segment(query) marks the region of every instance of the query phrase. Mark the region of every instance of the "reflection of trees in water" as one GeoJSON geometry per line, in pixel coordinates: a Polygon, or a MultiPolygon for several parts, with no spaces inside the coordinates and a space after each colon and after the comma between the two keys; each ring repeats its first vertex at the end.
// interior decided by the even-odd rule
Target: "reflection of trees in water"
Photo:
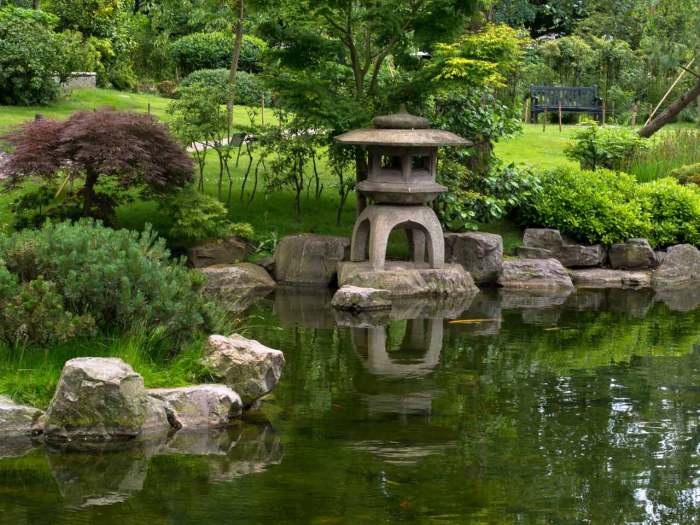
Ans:
{"type": "MultiPolygon", "coordinates": [[[[398,484],[381,485],[387,499],[399,494],[431,514],[488,516],[492,519],[548,520],[558,522],[694,521],[700,505],[698,490],[693,484],[698,479],[698,413],[700,394],[693,385],[699,369],[700,311],[693,310],[695,293],[659,297],[647,291],[590,290],[551,300],[545,297],[532,304],[520,298],[481,294],[460,317],[497,319],[487,324],[445,325],[444,341],[438,362],[403,345],[406,322],[392,322],[390,328],[308,330],[296,325],[292,342],[279,333],[279,346],[287,345],[288,375],[277,393],[281,406],[294,406],[302,384],[305,396],[320,391],[326,402],[312,411],[322,428],[333,428],[348,444],[346,451],[355,461],[381,468],[382,475],[398,484]],[[372,405],[367,399],[386,400],[372,405]]],[[[333,477],[329,468],[316,464],[324,474],[333,477]]]]}

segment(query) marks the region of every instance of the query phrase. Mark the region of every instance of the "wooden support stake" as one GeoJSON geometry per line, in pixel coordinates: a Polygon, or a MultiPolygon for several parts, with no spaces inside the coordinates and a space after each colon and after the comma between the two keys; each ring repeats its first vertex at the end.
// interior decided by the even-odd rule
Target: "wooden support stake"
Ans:
{"type": "Polygon", "coordinates": [[[661,106],[665,101],[679,82],[682,79],[686,72],[692,65],[695,60],[694,56],[690,61],[685,68],[681,67],[682,71],[681,72],[657,105],[651,113],[644,126],[646,127],[651,121],[661,106]]]}
{"type": "Polygon", "coordinates": [[[546,130],[546,124],[548,116],[548,112],[547,107],[545,107],[543,115],[543,127],[542,131],[545,132],[546,130]]]}
{"type": "Polygon", "coordinates": [[[560,134],[562,131],[562,112],[561,101],[559,101],[558,106],[558,118],[559,128],[560,134]]]}
{"type": "Polygon", "coordinates": [[[147,109],[149,116],[151,113],[151,104],[152,103],[148,102],[148,109],[147,109]]]}

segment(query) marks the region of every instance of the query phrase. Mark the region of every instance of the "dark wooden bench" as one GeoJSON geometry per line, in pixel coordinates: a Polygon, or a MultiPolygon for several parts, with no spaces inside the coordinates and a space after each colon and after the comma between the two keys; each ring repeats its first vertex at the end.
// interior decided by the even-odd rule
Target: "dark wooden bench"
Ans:
{"type": "Polygon", "coordinates": [[[594,115],[600,120],[603,112],[602,101],[598,96],[597,91],[597,86],[583,87],[541,86],[530,86],[531,112],[531,122],[535,123],[539,114],[545,112],[558,112],[561,106],[562,113],[586,113],[594,115]]]}

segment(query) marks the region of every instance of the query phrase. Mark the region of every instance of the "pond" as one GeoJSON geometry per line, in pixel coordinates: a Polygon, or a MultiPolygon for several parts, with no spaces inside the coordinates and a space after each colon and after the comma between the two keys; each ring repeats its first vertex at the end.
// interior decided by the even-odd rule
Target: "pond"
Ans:
{"type": "Polygon", "coordinates": [[[327,293],[278,292],[276,298],[251,307],[246,335],[285,352],[287,363],[281,384],[255,417],[224,432],[179,436],[165,445],[146,445],[119,452],[62,453],[37,447],[18,457],[0,459],[0,523],[200,524],[559,523],[695,523],[700,513],[700,293],[686,290],[684,294],[658,298],[645,291],[593,291],[558,297],[483,293],[470,302],[447,304],[406,303],[387,319],[334,316],[327,293]]]}

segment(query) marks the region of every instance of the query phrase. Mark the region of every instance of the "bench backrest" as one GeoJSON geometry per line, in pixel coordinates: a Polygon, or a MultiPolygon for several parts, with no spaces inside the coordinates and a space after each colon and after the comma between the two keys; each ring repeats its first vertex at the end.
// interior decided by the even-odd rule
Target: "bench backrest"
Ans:
{"type": "Polygon", "coordinates": [[[587,107],[594,108],[600,105],[597,94],[597,86],[585,87],[538,86],[530,86],[530,95],[534,105],[556,109],[561,102],[561,107],[587,107]]]}

